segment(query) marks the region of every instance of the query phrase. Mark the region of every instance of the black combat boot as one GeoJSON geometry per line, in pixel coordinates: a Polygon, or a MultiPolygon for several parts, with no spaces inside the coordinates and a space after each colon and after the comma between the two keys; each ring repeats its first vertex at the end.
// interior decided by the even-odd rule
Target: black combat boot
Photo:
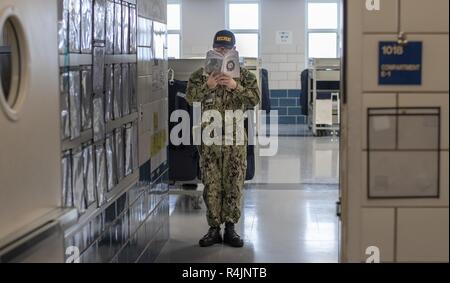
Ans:
{"type": "Polygon", "coordinates": [[[208,247],[213,245],[217,243],[222,243],[222,237],[220,231],[220,227],[210,227],[207,234],[201,239],[200,238],[199,245],[202,247],[208,247]]]}
{"type": "Polygon", "coordinates": [[[225,231],[224,236],[224,243],[229,245],[233,247],[243,247],[244,243],[244,242],[241,238],[235,231],[235,225],[232,223],[226,223],[225,231]]]}

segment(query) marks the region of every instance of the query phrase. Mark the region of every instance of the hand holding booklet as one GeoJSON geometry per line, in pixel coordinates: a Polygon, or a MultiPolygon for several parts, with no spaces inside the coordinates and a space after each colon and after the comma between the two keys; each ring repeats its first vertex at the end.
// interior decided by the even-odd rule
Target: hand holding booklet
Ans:
{"type": "Polygon", "coordinates": [[[240,78],[240,72],[239,55],[238,51],[234,50],[229,51],[228,53],[224,55],[214,50],[210,50],[207,54],[206,59],[205,66],[204,70],[206,75],[209,75],[213,73],[222,73],[229,76],[233,78],[240,78]]]}

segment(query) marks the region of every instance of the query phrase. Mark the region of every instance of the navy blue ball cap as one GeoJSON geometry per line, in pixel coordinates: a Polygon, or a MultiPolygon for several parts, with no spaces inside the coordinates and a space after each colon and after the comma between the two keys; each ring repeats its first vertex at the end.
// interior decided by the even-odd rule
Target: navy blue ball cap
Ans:
{"type": "Polygon", "coordinates": [[[231,49],[235,46],[236,42],[235,36],[232,31],[226,30],[222,30],[218,32],[217,32],[214,38],[213,48],[218,48],[222,47],[226,48],[231,49]]]}

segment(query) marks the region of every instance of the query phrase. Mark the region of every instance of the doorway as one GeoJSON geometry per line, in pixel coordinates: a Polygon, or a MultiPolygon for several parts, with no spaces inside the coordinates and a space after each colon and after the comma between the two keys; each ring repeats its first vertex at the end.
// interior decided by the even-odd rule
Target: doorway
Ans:
{"type": "MultiPolygon", "coordinates": [[[[321,34],[336,33],[336,58],[310,58],[306,54],[305,67],[296,73],[301,89],[292,89],[270,88],[271,105],[278,110],[285,111],[279,106],[288,102],[291,97],[298,104],[285,106],[286,113],[279,113],[280,116],[289,116],[290,111],[299,111],[301,97],[308,96],[305,106],[309,111],[303,112],[295,117],[295,123],[287,123],[289,119],[279,119],[278,124],[278,153],[267,157],[255,154],[255,177],[246,183],[242,204],[242,217],[237,229],[246,242],[244,248],[238,250],[219,245],[204,249],[198,247],[197,243],[207,228],[204,204],[193,203],[194,198],[190,196],[171,196],[171,238],[156,261],[161,262],[306,262],[310,263],[323,262],[340,262],[340,210],[339,205],[341,197],[340,186],[340,151],[341,107],[344,99],[342,78],[345,74],[344,69],[343,44],[345,37],[343,30],[345,1],[337,1],[337,12],[336,19],[339,23],[335,30],[315,28],[307,29],[305,40],[310,48],[315,46],[312,40],[329,40],[319,38],[321,34]],[[304,71],[307,75],[306,84],[301,85],[301,76],[304,71]]],[[[334,1],[305,1],[305,14],[309,4],[326,3],[334,1]]],[[[262,5],[270,1],[261,1],[262,5]]]]}

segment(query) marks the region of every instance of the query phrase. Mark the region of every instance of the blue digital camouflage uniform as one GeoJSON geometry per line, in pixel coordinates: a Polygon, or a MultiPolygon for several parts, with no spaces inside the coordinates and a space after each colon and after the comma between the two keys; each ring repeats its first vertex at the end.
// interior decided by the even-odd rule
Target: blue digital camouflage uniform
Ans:
{"type": "MultiPolygon", "coordinates": [[[[214,145],[208,146],[203,144],[199,147],[200,161],[200,167],[202,174],[202,180],[205,187],[203,195],[207,210],[207,216],[208,224],[212,227],[217,227],[224,223],[237,223],[241,215],[241,210],[240,212],[242,192],[246,175],[247,163],[247,137],[245,134],[245,140],[244,145],[214,145]]],[[[245,68],[241,68],[241,75],[240,79],[235,79],[238,85],[236,89],[231,91],[223,86],[217,86],[215,90],[210,90],[207,85],[208,78],[204,73],[203,67],[192,74],[188,83],[187,90],[187,100],[192,106],[194,102],[202,102],[202,111],[211,110],[216,110],[220,112],[225,122],[225,110],[241,110],[244,112],[248,109],[254,108],[260,101],[260,92],[257,81],[256,76],[245,68]]],[[[235,126],[233,137],[236,133],[236,128],[235,126]]],[[[223,128],[223,134],[226,132],[223,128]]]]}

